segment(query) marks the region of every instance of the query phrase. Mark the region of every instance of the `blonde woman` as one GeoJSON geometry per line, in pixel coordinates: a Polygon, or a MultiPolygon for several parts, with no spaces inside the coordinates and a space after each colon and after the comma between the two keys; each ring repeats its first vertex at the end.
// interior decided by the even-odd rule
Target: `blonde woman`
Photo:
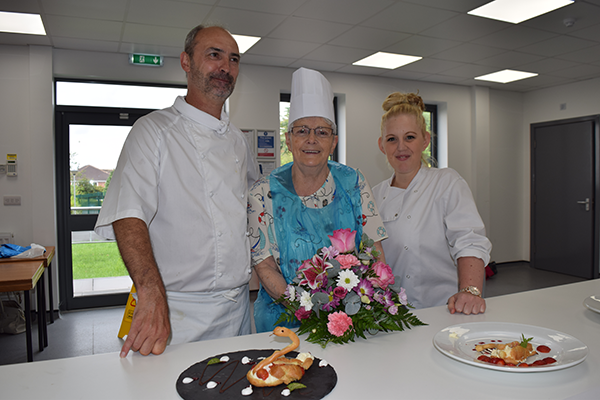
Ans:
{"type": "Polygon", "coordinates": [[[413,93],[404,94],[397,92],[389,95],[384,102],[379,146],[394,171],[393,175],[372,189],[389,238],[382,241],[384,252],[394,274],[401,277],[401,286],[405,288],[409,302],[417,308],[431,307],[447,304],[450,313],[478,314],[485,312],[486,304],[481,294],[485,273],[484,268],[490,260],[491,244],[485,235],[485,228],[467,184],[457,172],[449,168],[440,169],[429,167],[424,153],[430,142],[431,138],[422,115],[425,107],[421,97],[413,93]]]}

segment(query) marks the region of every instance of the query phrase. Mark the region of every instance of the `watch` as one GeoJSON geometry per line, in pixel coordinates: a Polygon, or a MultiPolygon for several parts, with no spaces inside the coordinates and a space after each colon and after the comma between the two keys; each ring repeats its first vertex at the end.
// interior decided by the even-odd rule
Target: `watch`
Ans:
{"type": "Polygon", "coordinates": [[[473,286],[468,286],[458,291],[460,292],[464,292],[469,293],[476,296],[481,297],[481,292],[477,287],[473,286]]]}

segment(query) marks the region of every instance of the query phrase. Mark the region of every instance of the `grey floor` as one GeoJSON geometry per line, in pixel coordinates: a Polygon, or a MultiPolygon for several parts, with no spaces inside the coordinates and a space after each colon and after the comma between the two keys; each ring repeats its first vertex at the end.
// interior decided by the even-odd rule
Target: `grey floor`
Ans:
{"type": "MultiPolygon", "coordinates": [[[[33,333],[34,353],[33,357],[35,361],[81,356],[120,351],[123,341],[117,337],[124,311],[124,307],[108,308],[79,311],[63,312],[53,324],[48,326],[48,337],[49,345],[42,352],[38,352],[37,331],[35,324],[33,333]]],[[[566,275],[544,271],[531,268],[528,263],[507,263],[498,266],[498,274],[487,280],[485,291],[486,297],[491,297],[581,281],[584,279],[566,275]]],[[[26,362],[26,340],[24,334],[14,335],[0,334],[0,365],[26,362]]]]}

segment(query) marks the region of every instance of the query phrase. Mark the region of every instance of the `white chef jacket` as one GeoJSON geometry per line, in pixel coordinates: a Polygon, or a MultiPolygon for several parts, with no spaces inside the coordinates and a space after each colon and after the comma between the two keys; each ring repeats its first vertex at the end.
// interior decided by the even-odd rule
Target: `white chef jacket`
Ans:
{"type": "Polygon", "coordinates": [[[458,280],[456,260],[461,257],[478,257],[487,265],[490,259],[491,243],[485,235],[485,227],[476,207],[472,194],[466,182],[457,172],[449,168],[442,169],[432,168],[422,165],[419,171],[407,188],[403,189],[391,186],[393,176],[374,187],[373,192],[389,238],[382,241],[385,257],[401,284],[406,290],[408,301],[416,308],[432,307],[446,304],[448,299],[458,291],[458,280]]]}
{"type": "Polygon", "coordinates": [[[206,292],[225,291],[247,284],[251,277],[250,254],[246,214],[248,187],[258,178],[256,163],[242,132],[230,123],[228,115],[223,112],[220,120],[188,104],[183,97],[178,97],[172,107],[157,111],[139,119],[134,125],[125,143],[95,227],[96,233],[110,239],[114,238],[112,223],[117,220],[130,217],[142,219],[148,226],[155,258],[167,290],[178,292],[206,292]]]}

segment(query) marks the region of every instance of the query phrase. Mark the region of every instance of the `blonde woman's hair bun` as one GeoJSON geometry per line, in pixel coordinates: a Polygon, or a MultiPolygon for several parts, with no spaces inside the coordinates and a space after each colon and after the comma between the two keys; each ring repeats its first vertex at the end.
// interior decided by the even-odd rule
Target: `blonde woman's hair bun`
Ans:
{"type": "Polygon", "coordinates": [[[422,111],[425,111],[425,105],[421,97],[416,93],[408,93],[394,92],[387,96],[385,100],[382,105],[384,112],[388,112],[390,110],[394,107],[404,104],[412,106],[417,108],[422,111]]]}

